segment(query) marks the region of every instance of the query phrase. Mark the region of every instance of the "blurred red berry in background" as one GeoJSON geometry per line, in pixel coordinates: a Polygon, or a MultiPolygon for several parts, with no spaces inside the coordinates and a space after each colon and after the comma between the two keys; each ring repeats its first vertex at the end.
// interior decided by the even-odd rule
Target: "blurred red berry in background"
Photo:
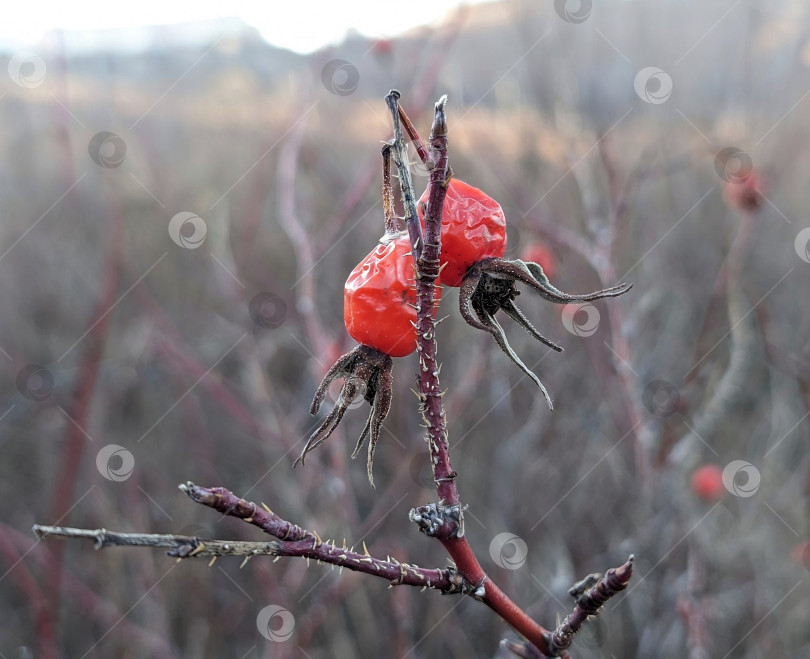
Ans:
{"type": "Polygon", "coordinates": [[[752,171],[740,180],[731,180],[726,182],[724,186],[723,195],[726,204],[731,207],[738,210],[748,212],[753,212],[757,210],[761,207],[763,199],[763,179],[752,171]]]}
{"type": "Polygon", "coordinates": [[[372,51],[375,56],[382,57],[391,55],[393,48],[393,44],[391,39],[383,38],[379,38],[374,41],[372,45],[372,51]]]}
{"type": "Polygon", "coordinates": [[[522,250],[520,259],[526,262],[533,262],[539,264],[548,278],[553,278],[556,271],[556,260],[550,248],[541,241],[533,241],[522,250]]]}
{"type": "Polygon", "coordinates": [[[719,466],[712,464],[708,464],[700,467],[693,472],[691,479],[691,487],[693,492],[702,499],[708,501],[713,501],[718,500],[724,497],[726,493],[722,478],[723,471],[719,466]]]}
{"type": "Polygon", "coordinates": [[[803,566],[810,571],[810,541],[806,541],[796,545],[791,552],[793,560],[798,564],[803,566]]]}

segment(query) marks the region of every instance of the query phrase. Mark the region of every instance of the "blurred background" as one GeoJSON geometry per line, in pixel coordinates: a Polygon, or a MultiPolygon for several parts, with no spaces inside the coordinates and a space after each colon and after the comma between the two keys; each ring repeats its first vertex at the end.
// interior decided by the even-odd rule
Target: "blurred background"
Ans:
{"type": "MultiPolygon", "coordinates": [[[[493,613],[470,598],[443,597],[292,559],[177,563],[159,551],[114,548],[95,553],[87,542],[35,541],[32,523],[260,540],[257,529],[194,504],[176,489],[185,480],[228,488],[321,535],[426,567],[447,565],[444,552],[407,522],[408,510],[435,498],[412,387],[417,365],[412,355],[395,363],[395,401],[378,448],[372,491],[362,461],[348,458],[367,415],[366,404],[350,411],[333,438],[293,472],[291,465],[317,421],[307,414],[312,395],[327,366],[354,345],[343,328],[341,283],[382,234],[379,148],[391,131],[383,97],[392,87],[425,138],[437,96],[449,95],[450,159],[456,176],[485,190],[503,205],[509,224],[507,257],[539,261],[557,287],[577,294],[627,281],[635,287],[623,298],[564,308],[523,293],[520,306],[542,332],[566,348],[557,355],[505,322],[514,350],[541,376],[556,404],[552,414],[534,386],[488,339],[459,319],[457,290],[444,290],[438,338],[451,442],[470,541],[491,577],[548,628],[571,610],[571,583],[637,555],[634,581],[575,640],[572,657],[749,658],[810,657],[810,588],[808,414],[810,403],[809,223],[810,6],[800,0],[502,2],[458,6],[451,2],[322,7],[306,1],[280,7],[200,5],[195,11],[145,2],[127,9],[69,5],[6,18],[0,36],[0,298],[4,314],[0,332],[0,657],[309,657],[503,657],[498,641],[515,636],[493,613]],[[294,616],[293,634],[277,639],[266,626],[267,606],[282,606],[294,616]]],[[[417,194],[428,182],[423,168],[415,167],[417,194]]]]}

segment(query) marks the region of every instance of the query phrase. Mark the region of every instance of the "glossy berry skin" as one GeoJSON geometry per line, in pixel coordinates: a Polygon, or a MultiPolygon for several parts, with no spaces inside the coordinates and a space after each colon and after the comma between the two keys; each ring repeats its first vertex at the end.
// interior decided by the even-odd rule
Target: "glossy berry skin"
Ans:
{"type": "Polygon", "coordinates": [[[707,464],[700,467],[693,472],[691,479],[691,486],[693,491],[697,496],[706,501],[715,501],[723,498],[726,494],[726,490],[722,480],[722,470],[719,466],[712,464],[707,464]]]}
{"type": "MultiPolygon", "coordinates": [[[[503,256],[506,248],[506,223],[503,211],[498,203],[480,190],[455,178],[449,183],[443,209],[441,236],[441,264],[446,266],[442,271],[442,284],[455,287],[459,287],[466,272],[471,265],[483,259],[503,256]]],[[[417,205],[420,218],[424,226],[423,206],[428,200],[428,192],[426,189],[417,205]]]]}
{"type": "MultiPolygon", "coordinates": [[[[402,357],[410,354],[416,350],[416,331],[413,325],[418,318],[414,306],[416,302],[413,262],[408,236],[403,233],[396,236],[385,238],[358,265],[350,274],[344,286],[344,321],[349,335],[360,344],[372,347],[392,357],[402,357]]],[[[441,294],[441,287],[437,285],[435,296],[437,304],[441,294]]]]}

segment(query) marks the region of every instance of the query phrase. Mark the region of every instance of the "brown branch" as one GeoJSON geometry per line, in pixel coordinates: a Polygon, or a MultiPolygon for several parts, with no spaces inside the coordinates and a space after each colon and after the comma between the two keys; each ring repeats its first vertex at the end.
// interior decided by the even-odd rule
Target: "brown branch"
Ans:
{"type": "Polygon", "coordinates": [[[385,143],[381,149],[382,163],[382,187],[384,219],[385,235],[396,235],[399,231],[399,227],[395,214],[394,195],[391,179],[391,153],[392,145],[389,143],[385,143]]]}
{"type": "Polygon", "coordinates": [[[322,541],[318,534],[282,519],[268,508],[240,498],[225,488],[205,488],[189,482],[180,487],[193,501],[210,507],[225,515],[236,517],[257,527],[278,540],[259,542],[228,540],[209,540],[196,537],[171,534],[131,533],[119,533],[101,529],[93,530],[54,526],[35,525],[32,530],[38,538],[93,539],[96,550],[113,546],[137,546],[169,549],[168,555],[179,559],[194,558],[208,558],[213,561],[222,556],[238,556],[244,558],[243,565],[254,556],[301,557],[386,579],[392,585],[405,585],[438,590],[446,594],[465,593],[464,581],[456,569],[426,569],[389,557],[385,560],[373,557],[364,549],[362,554],[346,546],[322,541]]]}
{"type": "Polygon", "coordinates": [[[612,597],[626,588],[633,574],[633,564],[634,558],[632,554],[623,565],[617,568],[612,568],[592,586],[587,588],[580,594],[580,589],[575,585],[568,593],[576,597],[576,604],[573,610],[551,635],[549,640],[550,656],[561,656],[570,645],[576,633],[580,629],[590,616],[597,615],[604,604],[612,597]]]}
{"type": "Polygon", "coordinates": [[[386,103],[393,116],[394,137],[391,154],[397,167],[400,188],[405,215],[405,221],[410,240],[415,261],[418,261],[423,249],[423,242],[422,227],[417,214],[416,205],[416,199],[409,164],[407,149],[402,132],[398,107],[398,101],[401,94],[396,90],[391,90],[386,97],[386,103]]]}
{"type": "Polygon", "coordinates": [[[398,112],[399,118],[405,130],[413,144],[423,164],[429,167],[433,166],[428,151],[415,127],[401,106],[398,106],[398,112]]]}
{"type": "Polygon", "coordinates": [[[501,645],[522,659],[541,659],[545,657],[554,657],[569,658],[567,651],[571,644],[575,635],[581,628],[588,618],[599,614],[601,607],[612,597],[626,588],[632,576],[634,558],[632,554],[622,566],[608,570],[604,577],[598,574],[590,575],[573,586],[568,593],[577,599],[574,609],[553,632],[547,634],[548,649],[541,653],[537,648],[503,639],[501,645]]]}

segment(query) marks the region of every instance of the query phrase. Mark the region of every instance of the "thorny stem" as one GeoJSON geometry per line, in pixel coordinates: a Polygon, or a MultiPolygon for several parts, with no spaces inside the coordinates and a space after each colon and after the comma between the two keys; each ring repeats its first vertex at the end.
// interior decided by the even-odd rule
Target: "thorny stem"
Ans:
{"type": "Polygon", "coordinates": [[[617,568],[612,568],[594,585],[581,594],[571,591],[576,598],[576,604],[573,610],[564,620],[551,635],[549,641],[551,656],[560,656],[570,645],[575,635],[591,615],[596,615],[607,600],[619,592],[625,589],[633,574],[633,564],[634,558],[632,554],[623,565],[617,568]]]}
{"type": "Polygon", "coordinates": [[[590,617],[597,615],[602,606],[612,597],[626,588],[633,573],[633,558],[632,554],[622,566],[608,570],[604,576],[598,574],[590,575],[569,589],[569,594],[575,598],[576,602],[574,609],[553,632],[547,632],[547,649],[541,653],[538,649],[525,644],[505,640],[500,644],[522,659],[543,659],[543,657],[559,657],[563,659],[571,659],[567,651],[576,633],[590,617]]]}
{"type": "MultiPolygon", "coordinates": [[[[443,205],[447,190],[448,163],[447,146],[448,137],[445,109],[446,97],[442,97],[436,105],[430,140],[431,169],[425,223],[424,242],[422,252],[413,254],[416,267],[417,309],[417,350],[420,362],[420,370],[418,379],[421,408],[427,429],[427,441],[439,500],[438,513],[449,513],[438,518],[439,526],[433,534],[447,550],[461,574],[477,596],[515,629],[543,651],[548,649],[547,630],[533,620],[488,578],[463,534],[463,520],[459,495],[451,462],[436,352],[435,325],[432,313],[436,279],[440,272],[441,226],[443,205]]],[[[395,152],[404,150],[404,142],[399,128],[398,93],[393,90],[386,98],[395,123],[395,152]]],[[[396,160],[402,186],[411,181],[409,172],[396,160]]],[[[414,197],[412,189],[402,192],[405,199],[414,197]]]]}
{"type": "MultiPolygon", "coordinates": [[[[433,314],[435,283],[440,273],[441,229],[443,205],[452,171],[449,167],[447,149],[448,135],[445,109],[446,99],[444,95],[436,104],[430,140],[428,203],[424,212],[425,226],[420,251],[413,250],[417,296],[417,350],[420,366],[418,379],[420,407],[427,430],[427,441],[439,502],[413,510],[410,518],[419,524],[420,529],[437,538],[448,552],[466,583],[465,591],[484,602],[534,646],[533,650],[549,656],[567,656],[565,650],[589,615],[594,615],[609,597],[624,588],[632,573],[632,561],[617,570],[612,570],[595,586],[577,599],[577,606],[556,632],[550,632],[533,620],[486,575],[464,535],[463,510],[450,457],[446,419],[439,378],[440,368],[436,357],[437,347],[433,314]]],[[[395,154],[404,152],[405,146],[399,123],[404,114],[398,106],[399,93],[393,91],[385,98],[394,119],[395,141],[393,147],[395,154]]],[[[395,157],[407,213],[409,200],[414,199],[410,172],[403,168],[404,159],[395,157]]],[[[414,140],[416,132],[405,118],[406,130],[414,140]]]]}
{"type": "Polygon", "coordinates": [[[140,546],[169,548],[168,555],[180,558],[209,558],[212,562],[221,556],[243,556],[243,567],[253,556],[302,557],[387,579],[391,585],[406,585],[439,590],[446,594],[460,593],[463,581],[454,569],[425,569],[388,557],[387,561],[370,556],[366,550],[360,553],[346,546],[345,539],[342,545],[322,541],[318,534],[284,520],[269,509],[238,497],[224,488],[205,488],[189,482],[179,487],[194,501],[210,507],[225,515],[236,517],[259,528],[278,539],[266,542],[202,539],[197,537],[168,534],[115,533],[104,529],[89,530],[64,527],[35,525],[33,531],[40,538],[53,537],[94,540],[96,550],[112,546],[140,546]]]}

